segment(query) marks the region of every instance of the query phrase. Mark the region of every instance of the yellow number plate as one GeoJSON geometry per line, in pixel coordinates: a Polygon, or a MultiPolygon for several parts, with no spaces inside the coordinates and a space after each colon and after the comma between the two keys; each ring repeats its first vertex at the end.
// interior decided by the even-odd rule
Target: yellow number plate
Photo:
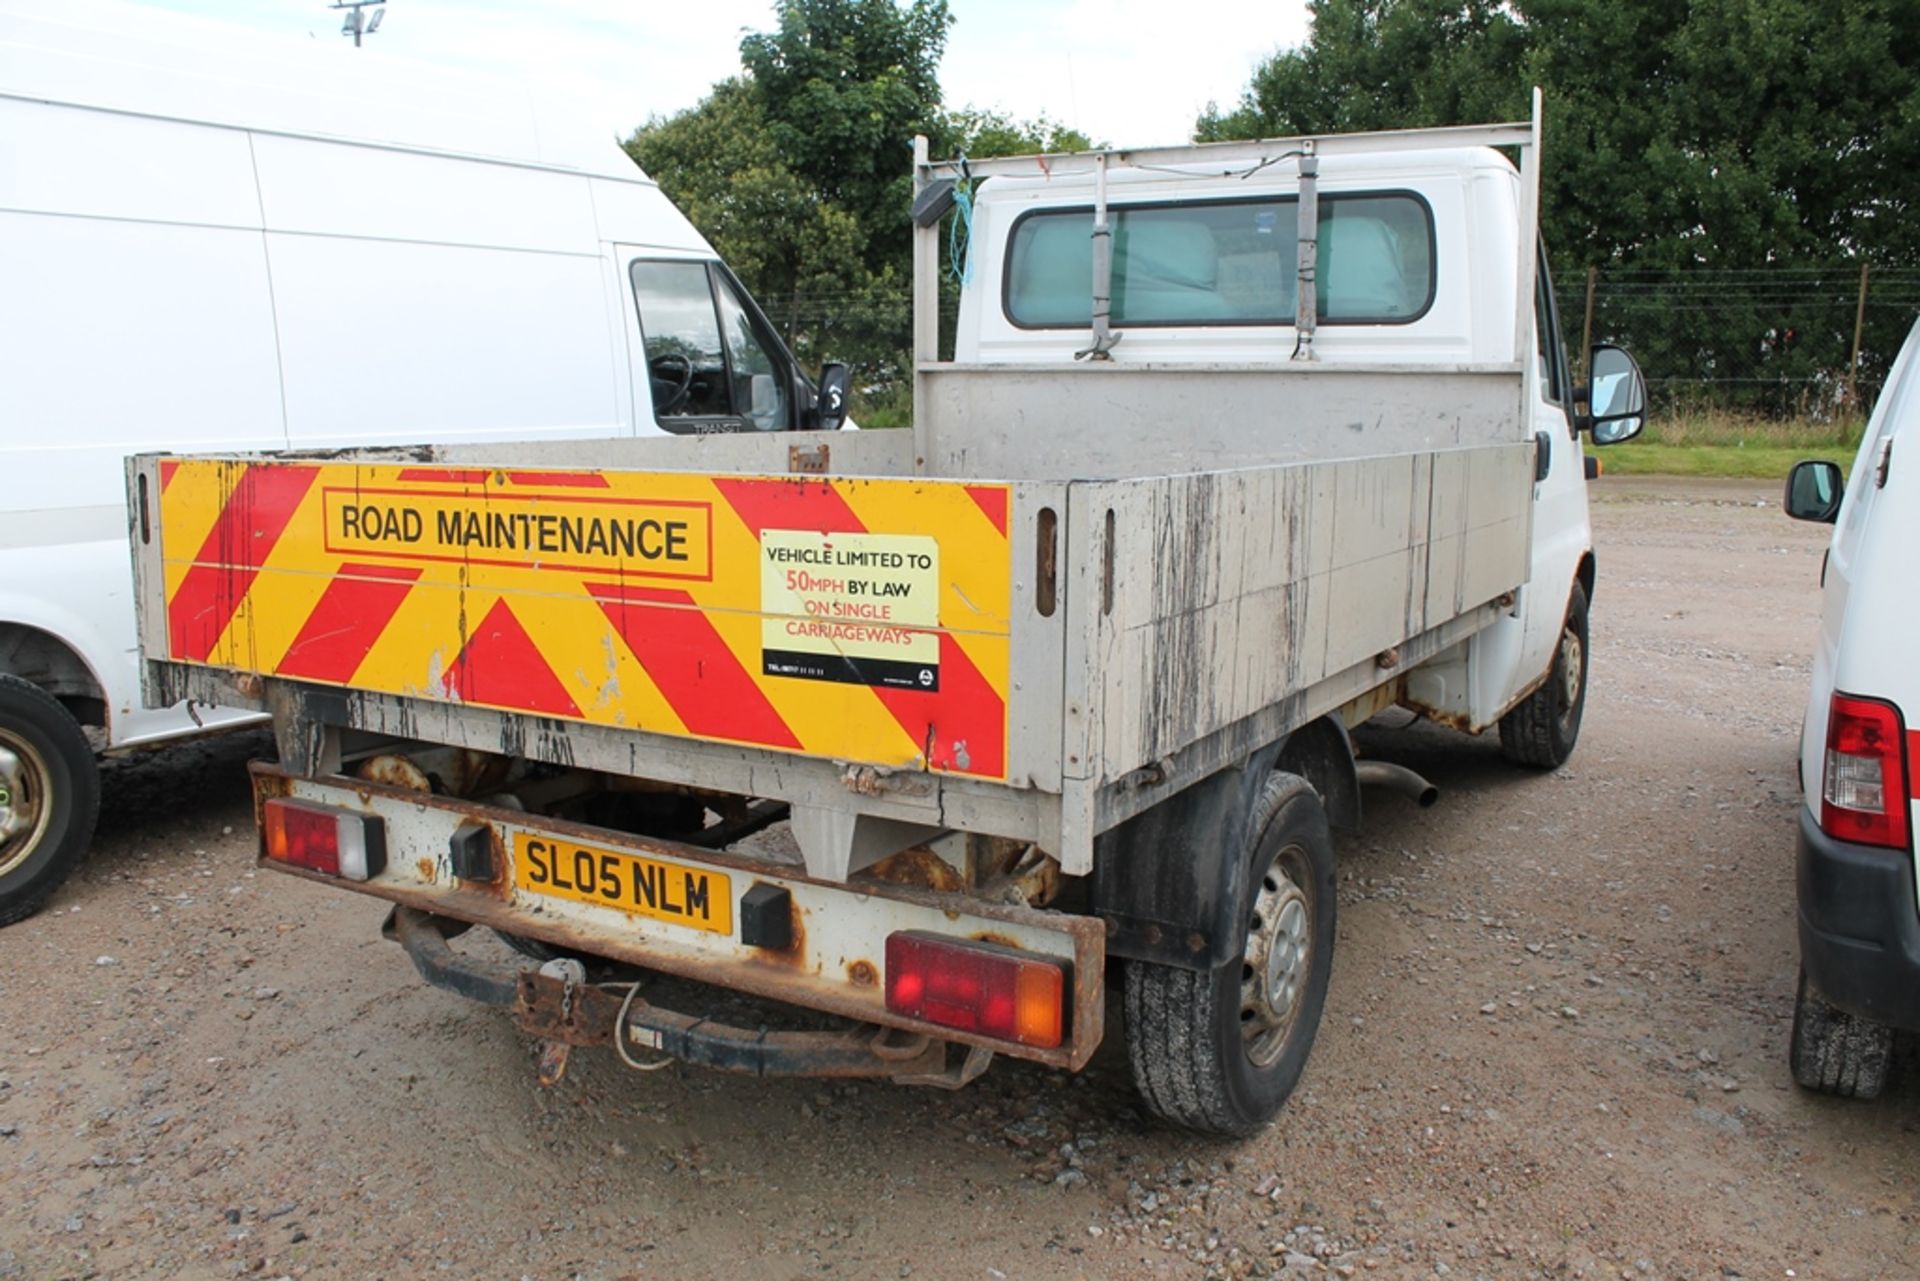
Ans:
{"type": "Polygon", "coordinates": [[[731,882],[725,873],[529,833],[514,834],[515,885],[529,891],[622,910],[675,924],[724,935],[733,933],[731,882]]]}

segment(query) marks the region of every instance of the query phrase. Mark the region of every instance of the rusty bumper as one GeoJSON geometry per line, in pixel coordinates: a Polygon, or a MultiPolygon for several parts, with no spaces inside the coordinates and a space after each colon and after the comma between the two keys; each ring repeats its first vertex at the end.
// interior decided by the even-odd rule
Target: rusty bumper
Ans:
{"type": "MultiPolygon", "coordinates": [[[[371,815],[384,825],[385,868],[365,881],[348,880],[262,858],[275,873],[373,896],[436,922],[443,936],[473,924],[549,944],[563,954],[589,956],[774,1001],[859,1027],[893,1029],[881,1046],[887,1054],[919,1037],[1077,1071],[1103,1039],[1105,928],[1097,918],[870,880],[850,883],[815,880],[800,869],[658,838],[640,837],[470,801],[338,777],[304,778],[258,763],[253,768],[257,802],[284,797],[371,815]],[[1066,967],[1071,987],[1068,1034],[1057,1047],[1027,1046],[906,1017],[886,1008],[883,959],[887,938],[899,931],[920,931],[1026,949],[1066,967]],[[526,888],[517,850],[533,839],[696,870],[725,881],[733,922],[724,930],[701,929],[526,888]],[[749,940],[744,931],[746,897],[763,886],[786,892],[790,927],[783,937],[749,940]],[[467,849],[477,828],[486,842],[485,866],[456,867],[454,854],[467,849]]],[[[423,965],[428,980],[509,1009],[520,999],[513,974],[483,974],[457,962],[458,973],[423,965]]],[[[661,1021],[662,1043],[676,1040],[681,1028],[661,1021]]],[[[714,1058],[729,1058],[731,1044],[713,1047],[714,1058]]],[[[695,1040],[713,1032],[705,1022],[695,1040]]]]}
{"type": "Polygon", "coordinates": [[[570,1046],[608,1046],[623,1038],[627,1053],[660,1055],[709,1068],[758,1076],[879,1077],[905,1083],[957,1087],[978,1076],[992,1056],[975,1048],[949,1065],[949,1043],[911,1032],[862,1024],[843,1031],[780,1031],[742,1028],[660,1007],[626,991],[626,985],[583,984],[570,991],[563,980],[531,969],[515,973],[455,953],[448,945],[449,936],[467,928],[466,923],[405,907],[395,907],[383,926],[383,934],[401,944],[426,982],[476,1001],[511,1009],[524,1032],[547,1042],[570,1046]]]}

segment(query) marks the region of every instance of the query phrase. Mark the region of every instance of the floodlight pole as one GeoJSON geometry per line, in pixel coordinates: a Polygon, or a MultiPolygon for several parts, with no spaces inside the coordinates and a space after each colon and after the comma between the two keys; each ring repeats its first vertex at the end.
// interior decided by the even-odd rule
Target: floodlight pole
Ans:
{"type": "Polygon", "coordinates": [[[370,34],[379,27],[380,15],[385,11],[377,7],[384,4],[386,0],[334,0],[329,8],[348,11],[342,27],[342,34],[351,34],[356,48],[362,47],[363,34],[370,34]],[[362,10],[371,6],[376,7],[375,17],[370,24],[366,20],[362,10]]]}

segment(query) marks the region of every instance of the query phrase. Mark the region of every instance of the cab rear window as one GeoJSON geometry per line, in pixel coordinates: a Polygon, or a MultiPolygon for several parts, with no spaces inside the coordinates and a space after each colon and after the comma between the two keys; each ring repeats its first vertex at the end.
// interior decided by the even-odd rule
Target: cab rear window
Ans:
{"type": "MultiPolygon", "coordinates": [[[[1297,259],[1295,197],[1109,206],[1113,232],[1112,318],[1115,326],[1292,325],[1296,319],[1297,259]]],[[[1418,319],[1431,306],[1435,291],[1432,210],[1413,192],[1322,195],[1319,200],[1317,310],[1327,324],[1405,324],[1418,319]]],[[[1091,208],[1029,212],[1017,220],[1007,253],[1003,306],[1009,321],[1022,328],[1086,328],[1092,318],[1091,208]]]]}

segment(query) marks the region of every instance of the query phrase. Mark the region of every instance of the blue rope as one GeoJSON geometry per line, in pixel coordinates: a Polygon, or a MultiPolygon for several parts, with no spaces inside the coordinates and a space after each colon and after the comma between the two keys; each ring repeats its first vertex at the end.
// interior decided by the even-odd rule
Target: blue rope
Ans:
{"type": "Polygon", "coordinates": [[[957,283],[964,285],[970,282],[973,272],[971,253],[973,225],[973,211],[970,193],[970,182],[963,180],[954,189],[955,216],[949,226],[949,274],[957,283]]]}

